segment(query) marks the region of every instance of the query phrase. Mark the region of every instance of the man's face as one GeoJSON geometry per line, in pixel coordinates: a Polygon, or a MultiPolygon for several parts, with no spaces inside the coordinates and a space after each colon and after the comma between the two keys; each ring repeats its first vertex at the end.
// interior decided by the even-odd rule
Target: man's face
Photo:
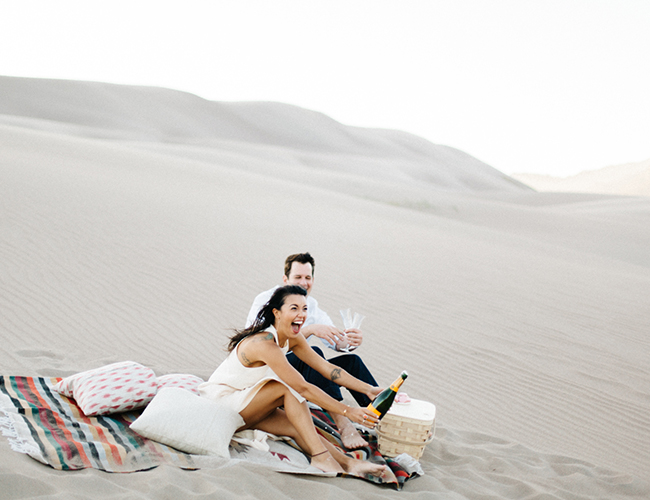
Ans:
{"type": "Polygon", "coordinates": [[[313,282],[312,267],[310,263],[305,263],[294,262],[293,261],[289,276],[283,276],[283,281],[285,285],[296,285],[300,286],[306,290],[308,295],[310,293],[313,282]]]}

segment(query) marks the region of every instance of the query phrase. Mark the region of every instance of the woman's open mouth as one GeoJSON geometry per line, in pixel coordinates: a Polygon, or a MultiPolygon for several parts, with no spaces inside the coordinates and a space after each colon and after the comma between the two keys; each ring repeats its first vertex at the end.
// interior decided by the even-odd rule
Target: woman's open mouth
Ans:
{"type": "Polygon", "coordinates": [[[291,325],[293,333],[298,334],[302,326],[303,322],[301,321],[295,321],[297,322],[292,322],[291,325]]]}

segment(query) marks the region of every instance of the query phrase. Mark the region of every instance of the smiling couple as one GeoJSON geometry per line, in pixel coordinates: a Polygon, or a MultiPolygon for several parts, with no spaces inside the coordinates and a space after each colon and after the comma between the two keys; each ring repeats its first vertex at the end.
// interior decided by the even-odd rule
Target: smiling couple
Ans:
{"type": "Polygon", "coordinates": [[[276,287],[257,296],[251,308],[245,329],[237,331],[230,339],[228,348],[231,353],[206,382],[199,389],[202,396],[227,404],[240,413],[245,423],[240,429],[257,429],[277,435],[290,436],[310,456],[312,465],[326,472],[364,473],[382,476],[385,466],[357,460],[345,455],[316,432],[306,400],[315,403],[331,414],[340,432],[343,445],[350,450],[367,444],[352,422],[372,428],[377,424],[377,418],[365,408],[381,390],[360,357],[355,354],[345,354],[326,360],[320,347],[311,347],[306,340],[313,335],[318,338],[328,347],[338,351],[344,346],[358,347],[362,341],[362,333],[359,329],[338,330],[310,294],[314,279],[314,259],[307,253],[290,255],[286,260],[283,280],[284,286],[276,287]],[[361,407],[352,407],[342,403],[341,386],[346,387],[361,407]]]}

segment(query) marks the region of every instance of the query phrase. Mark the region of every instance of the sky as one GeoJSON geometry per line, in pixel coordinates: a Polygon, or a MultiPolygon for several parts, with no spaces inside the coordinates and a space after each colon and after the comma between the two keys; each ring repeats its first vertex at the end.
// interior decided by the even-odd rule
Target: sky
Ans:
{"type": "Polygon", "coordinates": [[[532,173],[566,176],[587,170],[650,159],[650,0],[327,0],[156,0],[114,0],[110,2],[60,0],[0,1],[0,75],[94,81],[164,87],[186,91],[214,101],[277,101],[319,111],[347,125],[403,130],[464,151],[505,173],[532,173]]]}

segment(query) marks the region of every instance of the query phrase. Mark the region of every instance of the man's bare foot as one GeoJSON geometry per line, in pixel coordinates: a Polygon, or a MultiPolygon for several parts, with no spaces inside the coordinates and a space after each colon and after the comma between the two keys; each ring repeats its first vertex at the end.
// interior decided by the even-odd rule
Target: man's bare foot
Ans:
{"type": "Polygon", "coordinates": [[[334,420],[339,432],[343,446],[349,450],[357,449],[368,445],[367,441],[363,438],[354,425],[347,417],[339,414],[334,414],[334,420]]]}
{"type": "Polygon", "coordinates": [[[325,472],[346,472],[341,466],[332,456],[328,451],[324,451],[316,454],[311,457],[311,465],[325,472]]]}
{"type": "Polygon", "coordinates": [[[351,474],[360,475],[367,474],[378,477],[382,477],[387,469],[386,465],[376,464],[366,461],[359,460],[348,457],[350,459],[342,464],[345,471],[351,474]]]}

